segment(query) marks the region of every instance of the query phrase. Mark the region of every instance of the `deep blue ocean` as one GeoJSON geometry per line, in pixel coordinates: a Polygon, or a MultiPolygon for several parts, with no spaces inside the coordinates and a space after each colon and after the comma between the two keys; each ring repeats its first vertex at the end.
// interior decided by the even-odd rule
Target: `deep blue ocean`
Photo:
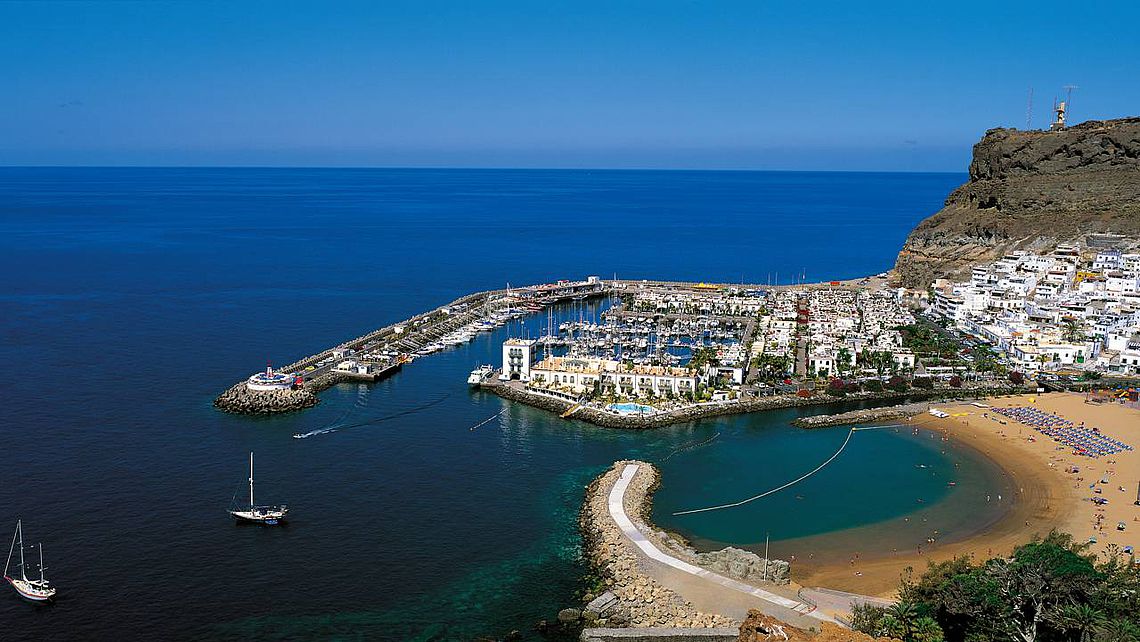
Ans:
{"type": "MultiPolygon", "coordinates": [[[[952,465],[927,437],[887,431],[859,432],[844,457],[793,493],[703,521],[669,517],[671,510],[738,499],[797,477],[834,453],[843,431],[793,431],[790,411],[712,420],[651,432],[618,432],[595,428],[513,404],[491,424],[470,428],[504,409],[506,401],[468,390],[464,380],[472,366],[495,359],[508,328],[459,348],[418,360],[385,382],[331,388],[314,409],[281,418],[224,416],[210,406],[214,395],[271,361],[283,364],[476,290],[589,275],[760,283],[854,277],[888,270],[909,229],[935,211],[964,175],[936,174],[614,171],[0,168],[0,361],[5,369],[0,424],[0,535],[6,543],[19,516],[29,542],[43,541],[49,576],[61,590],[55,606],[35,609],[0,586],[0,638],[56,639],[465,639],[523,631],[574,602],[583,572],[575,523],[584,485],[617,458],[640,457],[663,463],[657,519],[701,542],[755,544],[769,532],[778,545],[856,527],[870,528],[916,510],[915,494],[968,511],[989,471],[966,456],[954,492],[940,479],[916,477],[914,462],[952,465]],[[278,529],[236,527],[224,511],[246,476],[246,457],[256,451],[259,498],[291,504],[291,523],[278,529]],[[290,435],[332,425],[352,426],[303,441],[290,435]]],[[[598,312],[570,307],[557,311],[564,318],[598,312]]],[[[526,321],[535,334],[546,318],[526,321]]]]}

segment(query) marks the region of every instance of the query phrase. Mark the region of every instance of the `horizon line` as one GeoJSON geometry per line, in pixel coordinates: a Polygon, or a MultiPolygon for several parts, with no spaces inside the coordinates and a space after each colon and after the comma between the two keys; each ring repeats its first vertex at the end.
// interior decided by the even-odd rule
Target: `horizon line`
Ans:
{"type": "Polygon", "coordinates": [[[55,164],[0,164],[0,170],[9,169],[248,169],[315,170],[386,170],[419,171],[444,170],[455,171],[582,171],[643,172],[648,171],[671,172],[811,173],[878,174],[968,174],[966,170],[955,171],[939,170],[896,170],[808,169],[714,168],[659,167],[572,167],[544,166],[540,167],[512,166],[392,165],[294,165],[222,164],[217,165],[197,164],[150,165],[142,164],[101,164],[85,165],[55,164]]]}

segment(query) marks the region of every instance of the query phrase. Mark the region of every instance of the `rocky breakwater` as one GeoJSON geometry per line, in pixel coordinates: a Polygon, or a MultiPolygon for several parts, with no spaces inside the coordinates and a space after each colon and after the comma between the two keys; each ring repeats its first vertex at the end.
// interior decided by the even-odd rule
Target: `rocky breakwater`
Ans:
{"type": "Polygon", "coordinates": [[[568,616],[579,618],[589,626],[621,627],[714,628],[740,625],[737,621],[719,614],[701,612],[675,592],[647,575],[640,565],[646,563],[613,520],[608,509],[608,496],[626,464],[635,464],[639,467],[626,492],[624,502],[626,513],[642,533],[658,548],[678,558],[722,574],[745,580],[759,580],[766,576],[775,583],[788,583],[789,563],[777,560],[766,561],[750,552],[732,548],[706,553],[698,553],[649,523],[647,517],[653,492],[659,483],[659,473],[651,464],[637,461],[620,461],[589,485],[579,521],[587,555],[597,579],[595,593],[587,595],[588,603],[584,609],[572,609],[568,616]]]}
{"type": "Polygon", "coordinates": [[[235,414],[270,414],[290,412],[314,406],[320,401],[313,392],[305,388],[268,391],[253,391],[248,389],[244,381],[228,389],[215,399],[213,405],[222,411],[235,414]]]}
{"type": "Polygon", "coordinates": [[[819,415],[797,418],[791,421],[791,425],[802,428],[816,428],[887,421],[902,420],[919,413],[922,410],[906,407],[898,408],[892,407],[890,408],[864,409],[829,415],[819,415]]]}
{"type": "Polygon", "coordinates": [[[1111,244],[1124,248],[1140,246],[1140,117],[1101,121],[1090,121],[1058,131],[1021,131],[1014,129],[990,129],[974,147],[968,182],[951,192],[942,209],[919,224],[908,237],[895,265],[895,274],[904,287],[923,289],[936,278],[967,278],[973,265],[992,261],[1013,250],[1050,250],[1059,243],[1090,243],[1089,235],[1109,233],[1123,236],[1111,244]]]}
{"type": "Polygon", "coordinates": [[[782,560],[766,560],[753,552],[733,547],[727,547],[717,551],[699,553],[687,551],[697,565],[730,577],[743,580],[764,581],[779,585],[787,585],[790,581],[790,563],[782,560]]]}
{"type": "Polygon", "coordinates": [[[317,393],[347,379],[345,375],[333,372],[325,374],[307,382],[301,387],[284,390],[260,391],[250,390],[244,381],[229,388],[214,400],[213,405],[222,411],[234,414],[274,414],[291,412],[308,408],[319,404],[317,393]]]}

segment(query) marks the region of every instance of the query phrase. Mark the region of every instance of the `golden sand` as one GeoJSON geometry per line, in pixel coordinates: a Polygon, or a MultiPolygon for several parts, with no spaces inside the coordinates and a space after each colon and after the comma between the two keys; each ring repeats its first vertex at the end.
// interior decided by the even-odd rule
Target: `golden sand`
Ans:
{"type": "MultiPolygon", "coordinates": [[[[873,595],[893,595],[907,566],[921,574],[929,561],[940,561],[967,554],[979,560],[1009,552],[1016,546],[1055,529],[1070,533],[1079,542],[1095,536],[1097,541],[1090,550],[1104,556],[1112,546],[1136,545],[1140,552],[1140,506],[1134,505],[1140,474],[1140,450],[1126,451],[1097,459],[1079,455],[1045,435],[990,410],[966,404],[940,407],[953,416],[941,419],[926,414],[914,417],[911,423],[922,427],[948,431],[951,438],[965,443],[992,459],[1005,470],[1018,490],[1008,513],[989,529],[964,541],[929,546],[921,555],[914,553],[860,559],[853,565],[835,564],[804,568],[802,573],[792,572],[797,583],[806,586],[818,586],[873,595]],[[1108,505],[1099,506],[1090,501],[1093,496],[1109,499],[1108,505]],[[1117,531],[1117,522],[1124,522],[1125,531],[1117,531]],[[1073,466],[1080,468],[1080,473],[1066,472],[1073,466]],[[1108,484],[1098,483],[1108,474],[1108,484]],[[1099,494],[1088,486],[1096,484],[1099,494]]],[[[1083,393],[1056,393],[994,399],[986,402],[993,407],[1034,406],[1085,426],[1099,428],[1102,433],[1140,449],[1140,411],[1112,403],[1087,403],[1083,393]]]]}

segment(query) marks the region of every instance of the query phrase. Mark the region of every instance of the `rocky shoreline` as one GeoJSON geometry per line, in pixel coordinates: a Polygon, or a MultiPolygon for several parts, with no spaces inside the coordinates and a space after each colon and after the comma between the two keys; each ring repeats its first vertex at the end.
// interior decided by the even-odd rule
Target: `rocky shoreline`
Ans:
{"type": "Polygon", "coordinates": [[[288,390],[260,391],[249,390],[244,381],[234,385],[221,394],[213,401],[213,405],[222,411],[234,414],[275,414],[292,412],[312,407],[319,403],[317,393],[349,379],[346,375],[334,372],[323,375],[305,383],[302,387],[288,390]]]}
{"type": "MultiPolygon", "coordinates": [[[[647,415],[619,415],[589,406],[583,406],[574,412],[573,418],[602,427],[624,429],[650,429],[712,417],[740,414],[769,410],[830,404],[854,401],[904,400],[910,402],[956,400],[1024,393],[1028,388],[1012,386],[994,386],[981,388],[943,388],[931,390],[911,390],[904,392],[861,392],[838,397],[821,394],[806,398],[793,395],[777,395],[750,399],[708,403],[647,415]]],[[[559,414],[564,413],[576,404],[569,401],[496,382],[481,384],[482,389],[507,399],[559,414]]]]}
{"type": "Polygon", "coordinates": [[[663,627],[685,629],[739,626],[740,622],[719,614],[701,612],[670,589],[661,585],[642,571],[638,554],[629,546],[625,536],[609,514],[608,496],[625,466],[633,463],[639,467],[626,492],[624,499],[626,513],[642,533],[658,547],[673,556],[722,574],[744,580],[760,578],[762,573],[774,584],[788,584],[790,565],[782,560],[766,561],[753,553],[732,547],[713,552],[699,553],[677,538],[653,526],[647,519],[653,493],[659,485],[659,472],[649,463],[638,461],[619,461],[589,485],[579,520],[587,557],[598,580],[598,593],[586,595],[586,608],[567,614],[579,618],[589,626],[616,627],[663,627]]]}

